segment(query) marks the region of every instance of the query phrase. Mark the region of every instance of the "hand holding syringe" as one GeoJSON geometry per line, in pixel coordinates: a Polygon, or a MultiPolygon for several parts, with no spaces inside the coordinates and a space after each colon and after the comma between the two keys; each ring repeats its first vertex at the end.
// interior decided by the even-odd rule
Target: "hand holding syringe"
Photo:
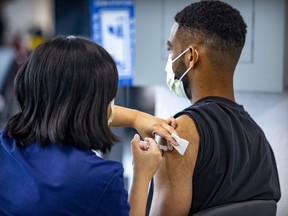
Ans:
{"type": "MultiPolygon", "coordinates": [[[[174,145],[171,143],[172,146],[182,155],[184,155],[185,152],[187,147],[188,147],[189,142],[186,140],[181,138],[175,134],[171,134],[173,138],[177,141],[178,145],[174,145]]],[[[169,151],[169,150],[169,148],[167,146],[159,144],[161,138],[157,135],[155,135],[155,140],[157,144],[159,149],[163,151],[169,151]]],[[[142,150],[149,150],[149,142],[145,141],[140,141],[139,145],[142,150]]],[[[171,152],[173,149],[170,150],[171,152]]]]}
{"type": "MultiPolygon", "coordinates": [[[[149,150],[149,142],[145,141],[140,141],[139,145],[142,150],[149,150]]],[[[168,151],[168,147],[163,145],[161,145],[157,143],[159,149],[163,151],[168,151]]]]}

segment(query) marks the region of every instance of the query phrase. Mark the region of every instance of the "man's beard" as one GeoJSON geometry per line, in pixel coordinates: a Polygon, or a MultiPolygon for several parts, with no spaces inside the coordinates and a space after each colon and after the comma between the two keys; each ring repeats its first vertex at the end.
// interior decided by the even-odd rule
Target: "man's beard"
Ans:
{"type": "MultiPolygon", "coordinates": [[[[189,82],[188,73],[192,72],[191,71],[191,68],[182,79],[184,89],[187,96],[191,101],[192,97],[191,92],[189,89],[189,82]]],[[[177,64],[179,65],[175,68],[175,78],[179,80],[180,78],[183,74],[188,68],[186,68],[184,63],[185,62],[181,61],[177,64]]]]}

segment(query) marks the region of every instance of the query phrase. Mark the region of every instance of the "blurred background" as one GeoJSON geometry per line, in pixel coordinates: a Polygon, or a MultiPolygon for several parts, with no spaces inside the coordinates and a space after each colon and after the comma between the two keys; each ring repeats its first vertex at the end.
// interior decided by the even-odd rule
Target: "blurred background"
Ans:
{"type": "MultiPolygon", "coordinates": [[[[119,88],[116,99],[116,104],[139,109],[162,118],[166,118],[173,115],[184,108],[190,105],[189,101],[174,96],[165,85],[166,74],[164,69],[167,59],[166,43],[175,13],[193,1],[185,0],[75,0],[0,0],[0,124],[4,124],[7,118],[14,114],[18,109],[13,92],[13,80],[18,70],[29,55],[29,53],[45,40],[56,35],[72,35],[88,37],[106,48],[111,54],[117,65],[120,77],[119,88]]],[[[282,191],[282,197],[278,205],[278,216],[288,215],[288,173],[287,169],[288,159],[288,60],[288,0],[225,0],[240,11],[248,27],[247,39],[235,75],[236,100],[245,107],[257,123],[261,126],[270,142],[277,161],[282,191]]],[[[111,153],[102,157],[123,162],[125,170],[126,185],[129,190],[132,172],[129,142],[136,131],[126,128],[117,128],[113,131],[123,140],[113,148],[111,153]]]]}

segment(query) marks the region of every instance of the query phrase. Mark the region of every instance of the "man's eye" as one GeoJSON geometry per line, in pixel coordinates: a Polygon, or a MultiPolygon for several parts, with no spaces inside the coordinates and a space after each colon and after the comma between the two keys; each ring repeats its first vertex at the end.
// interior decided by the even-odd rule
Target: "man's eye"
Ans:
{"type": "Polygon", "coordinates": [[[172,50],[168,47],[167,46],[167,51],[171,52],[170,51],[172,50]]]}

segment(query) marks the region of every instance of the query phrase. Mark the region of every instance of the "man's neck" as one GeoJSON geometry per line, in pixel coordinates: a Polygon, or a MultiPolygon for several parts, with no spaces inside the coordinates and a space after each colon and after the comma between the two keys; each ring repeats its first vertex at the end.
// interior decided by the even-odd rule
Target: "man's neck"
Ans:
{"type": "Polygon", "coordinates": [[[222,81],[216,80],[207,80],[206,78],[206,80],[202,82],[201,81],[195,82],[198,84],[193,85],[191,91],[192,99],[192,103],[194,103],[200,99],[206,97],[210,96],[214,96],[223,97],[233,101],[235,101],[234,91],[233,86],[233,81],[229,81],[225,80],[226,81],[220,80],[222,81]]]}

